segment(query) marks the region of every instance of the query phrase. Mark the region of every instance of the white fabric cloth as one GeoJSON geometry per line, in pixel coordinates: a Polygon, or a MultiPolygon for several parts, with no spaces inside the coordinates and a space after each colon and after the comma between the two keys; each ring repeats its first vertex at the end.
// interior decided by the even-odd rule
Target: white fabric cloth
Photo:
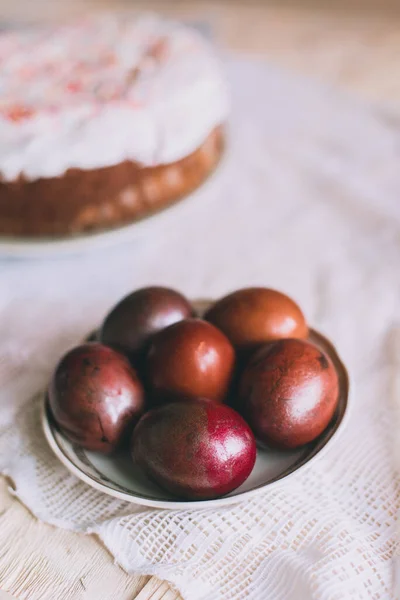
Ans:
{"type": "Polygon", "coordinates": [[[396,474],[391,437],[396,433],[396,372],[399,368],[400,246],[400,131],[395,121],[332,90],[256,62],[232,58],[227,66],[232,83],[234,103],[228,158],[216,177],[198,194],[197,199],[182,205],[165,227],[154,222],[152,232],[129,243],[89,255],[37,261],[4,260],[0,265],[0,469],[14,480],[17,495],[39,519],[73,530],[96,533],[126,571],[154,574],[175,583],[186,599],[275,600],[387,600],[393,597],[392,580],[396,540],[396,515],[399,505],[399,479],[396,474]],[[97,492],[75,478],[51,455],[40,429],[36,392],[44,386],[59,356],[97,325],[114,302],[133,289],[153,282],[176,287],[192,298],[219,296],[235,288],[255,284],[278,288],[293,296],[304,309],[310,323],[332,339],[350,369],[354,391],[352,412],[348,427],[321,460],[275,491],[267,491],[257,498],[218,510],[160,511],[128,505],[97,492]]]}

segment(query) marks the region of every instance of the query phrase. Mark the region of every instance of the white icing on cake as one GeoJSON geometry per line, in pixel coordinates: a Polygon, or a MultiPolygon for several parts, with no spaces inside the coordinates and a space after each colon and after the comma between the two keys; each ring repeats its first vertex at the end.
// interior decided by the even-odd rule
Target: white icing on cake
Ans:
{"type": "Polygon", "coordinates": [[[69,168],[91,169],[114,165],[125,160],[132,160],[148,166],[171,163],[183,158],[197,149],[215,127],[226,120],[228,109],[227,89],[218,63],[209,44],[196,32],[181,25],[152,16],[134,19],[125,17],[101,17],[50,30],[41,29],[0,35],[0,175],[5,180],[13,180],[21,175],[28,179],[61,175],[69,168]]]}

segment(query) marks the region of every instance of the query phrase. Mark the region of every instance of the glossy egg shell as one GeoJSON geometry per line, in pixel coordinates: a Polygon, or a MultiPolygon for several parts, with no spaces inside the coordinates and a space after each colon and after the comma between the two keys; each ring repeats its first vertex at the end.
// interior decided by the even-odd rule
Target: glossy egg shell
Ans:
{"type": "Polygon", "coordinates": [[[152,401],[157,404],[166,401],[186,400],[190,398],[204,397],[217,402],[223,402],[228,393],[235,367],[235,351],[226,336],[211,324],[199,319],[186,319],[165,329],[154,336],[150,345],[146,362],[146,382],[152,401]]]}
{"type": "Polygon", "coordinates": [[[69,439],[88,450],[109,453],[115,450],[131,433],[134,426],[144,411],[144,394],[142,385],[126,357],[110,348],[98,343],[89,343],[77,347],[66,354],[59,363],[50,382],[48,393],[49,406],[55,422],[69,439]]]}
{"type": "Polygon", "coordinates": [[[303,314],[297,304],[287,296],[277,291],[266,288],[245,288],[232,293],[218,301],[205,313],[204,318],[223,331],[231,342],[240,353],[250,353],[267,342],[283,338],[306,338],[308,334],[308,328],[303,314]]]}
{"type": "Polygon", "coordinates": [[[193,311],[192,307],[186,298],[174,290],[167,288],[155,286],[141,289],[129,295],[119,302],[107,316],[100,330],[100,341],[126,354],[135,365],[145,351],[152,336],[159,331],[183,319],[193,316],[193,311]]]}
{"type": "Polygon", "coordinates": [[[138,424],[133,435],[132,450],[134,461],[141,466],[148,476],[162,487],[180,498],[195,500],[215,498],[226,494],[238,487],[247,479],[253,469],[256,457],[256,443],[251,429],[237,412],[225,405],[219,405],[207,400],[190,400],[186,402],[168,404],[147,413],[138,424]]]}
{"type": "Polygon", "coordinates": [[[330,358],[315,345],[304,340],[288,339],[271,343],[258,351],[250,361],[241,378],[239,394],[240,411],[252,428],[258,440],[264,444],[281,449],[297,448],[314,440],[325,430],[333,416],[338,402],[339,392],[338,376],[330,358]]]}

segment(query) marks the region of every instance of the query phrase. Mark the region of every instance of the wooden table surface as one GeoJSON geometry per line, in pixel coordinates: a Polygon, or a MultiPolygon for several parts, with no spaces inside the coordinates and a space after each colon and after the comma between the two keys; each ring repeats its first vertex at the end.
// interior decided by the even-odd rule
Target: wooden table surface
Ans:
{"type": "MultiPolygon", "coordinates": [[[[0,21],[31,21],[47,19],[55,20],[89,11],[119,8],[137,10],[153,8],[169,15],[211,20],[217,40],[227,47],[264,56],[275,63],[349,90],[362,98],[397,111],[400,106],[400,4],[397,0],[278,0],[274,1],[250,0],[177,1],[69,0],[28,0],[12,3],[8,0],[0,0],[0,21]]],[[[6,480],[0,478],[0,589],[9,592],[16,598],[34,600],[176,600],[181,597],[165,583],[153,578],[128,575],[113,562],[112,558],[94,537],[78,535],[37,522],[21,504],[9,493],[6,480]]]]}

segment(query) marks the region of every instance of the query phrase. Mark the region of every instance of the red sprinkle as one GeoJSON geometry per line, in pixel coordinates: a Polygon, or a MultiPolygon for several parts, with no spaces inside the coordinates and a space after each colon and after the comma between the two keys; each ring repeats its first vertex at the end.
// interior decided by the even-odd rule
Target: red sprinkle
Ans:
{"type": "Polygon", "coordinates": [[[76,93],[81,91],[82,89],[82,84],[78,81],[70,81],[66,86],[66,90],[71,93],[76,93]]]}
{"type": "Polygon", "coordinates": [[[149,56],[160,62],[165,59],[168,51],[168,43],[167,38],[161,37],[152,44],[148,51],[148,56],[149,56]]]}
{"type": "Polygon", "coordinates": [[[21,105],[15,105],[9,106],[4,108],[0,111],[5,118],[13,122],[18,122],[25,119],[32,117],[34,113],[34,109],[21,105]]]}

